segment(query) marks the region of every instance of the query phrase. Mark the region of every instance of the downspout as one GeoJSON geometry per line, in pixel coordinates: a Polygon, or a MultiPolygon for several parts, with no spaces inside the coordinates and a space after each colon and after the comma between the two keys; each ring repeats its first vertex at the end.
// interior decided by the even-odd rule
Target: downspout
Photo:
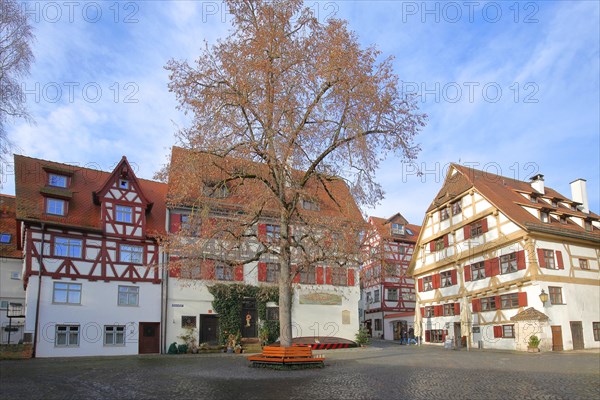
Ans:
{"type": "MultiPolygon", "coordinates": [[[[34,338],[32,350],[32,358],[36,357],[37,344],[39,340],[38,336],[39,330],[39,320],[41,296],[42,276],[43,261],[43,257],[45,242],[45,224],[43,221],[41,224],[42,235],[40,251],[38,257],[38,285],[36,305],[35,319],[34,326],[34,338]]],[[[34,246],[33,242],[31,245],[34,246]]]]}

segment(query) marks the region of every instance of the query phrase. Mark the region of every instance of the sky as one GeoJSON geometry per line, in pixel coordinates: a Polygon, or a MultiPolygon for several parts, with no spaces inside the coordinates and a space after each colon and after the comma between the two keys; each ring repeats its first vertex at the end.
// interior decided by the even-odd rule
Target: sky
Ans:
{"type": "MultiPolygon", "coordinates": [[[[389,217],[400,211],[411,223],[422,224],[424,213],[441,186],[450,163],[458,163],[524,181],[538,173],[544,174],[546,185],[571,198],[570,182],[578,178],[586,179],[591,211],[600,213],[600,3],[596,1],[443,1],[306,1],[322,23],[331,17],[346,19],[363,46],[376,45],[385,57],[394,56],[394,68],[402,83],[402,92],[415,96],[421,111],[428,115],[428,123],[416,139],[422,149],[416,161],[408,162],[389,155],[376,175],[387,195],[376,208],[364,209],[366,215],[389,217]]],[[[174,95],[168,91],[168,72],[163,68],[170,59],[194,61],[204,45],[226,37],[232,25],[226,6],[220,1],[113,1],[29,1],[21,3],[32,24],[36,38],[32,46],[35,57],[30,76],[23,82],[29,110],[36,123],[17,121],[7,128],[17,154],[110,171],[125,154],[139,177],[150,179],[168,160],[171,146],[177,145],[175,133],[189,121],[178,109],[174,95]]],[[[13,163],[4,164],[1,193],[14,194],[13,163]]]]}

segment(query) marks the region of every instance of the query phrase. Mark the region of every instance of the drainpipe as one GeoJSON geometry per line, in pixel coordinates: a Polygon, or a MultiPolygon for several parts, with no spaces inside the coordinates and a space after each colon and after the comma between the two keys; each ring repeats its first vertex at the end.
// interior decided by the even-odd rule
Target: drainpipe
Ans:
{"type": "MultiPolygon", "coordinates": [[[[32,349],[32,358],[36,357],[37,344],[39,339],[38,337],[39,329],[39,319],[40,309],[41,295],[42,279],[43,257],[45,242],[45,223],[41,222],[41,233],[42,235],[40,251],[38,257],[38,285],[36,305],[35,319],[34,324],[34,339],[32,349]]],[[[33,247],[34,245],[32,242],[31,244],[33,247]]]]}

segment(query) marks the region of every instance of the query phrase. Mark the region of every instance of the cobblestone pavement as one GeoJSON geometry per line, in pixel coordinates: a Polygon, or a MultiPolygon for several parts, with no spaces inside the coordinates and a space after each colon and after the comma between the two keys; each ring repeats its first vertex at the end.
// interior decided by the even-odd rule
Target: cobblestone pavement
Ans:
{"type": "Polygon", "coordinates": [[[456,351],[427,346],[401,346],[376,342],[369,348],[322,351],[326,358],[325,369],[280,371],[251,367],[243,355],[221,354],[42,359],[7,361],[0,361],[0,396],[1,400],[16,399],[172,399],[433,399],[600,399],[600,352],[596,351],[533,354],[484,350],[456,351]]]}

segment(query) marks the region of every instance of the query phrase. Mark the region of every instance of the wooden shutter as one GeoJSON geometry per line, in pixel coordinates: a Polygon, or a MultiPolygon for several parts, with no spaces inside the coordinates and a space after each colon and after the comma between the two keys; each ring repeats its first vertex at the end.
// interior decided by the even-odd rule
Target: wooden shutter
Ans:
{"type": "Polygon", "coordinates": [[[258,281],[261,282],[265,282],[267,277],[267,264],[263,262],[259,262],[258,265],[258,281]]]}
{"type": "Polygon", "coordinates": [[[454,311],[455,315],[460,315],[460,303],[454,303],[454,311]]]}
{"type": "Polygon", "coordinates": [[[464,277],[465,281],[471,281],[471,265],[466,265],[464,268],[464,277]]]}
{"type": "Polygon", "coordinates": [[[439,273],[437,274],[432,275],[432,284],[434,289],[436,289],[440,288],[441,278],[439,273]]]}
{"type": "Polygon", "coordinates": [[[355,270],[352,268],[348,268],[348,286],[353,287],[351,286],[355,286],[355,270]]]}
{"type": "Polygon", "coordinates": [[[525,251],[523,250],[516,252],[517,265],[517,269],[519,270],[523,270],[526,268],[525,251]]]}
{"type": "Polygon", "coordinates": [[[444,249],[445,248],[449,247],[449,235],[447,234],[443,236],[444,249]]]}
{"type": "Polygon", "coordinates": [[[324,274],[323,267],[321,266],[317,266],[316,269],[316,283],[319,284],[323,284],[324,282],[324,274]]]}
{"type": "Polygon", "coordinates": [[[430,330],[426,330],[425,333],[425,342],[430,342],[430,330]]]}
{"type": "Polygon", "coordinates": [[[500,296],[494,296],[496,308],[496,310],[498,310],[502,309],[501,298],[500,296]]]}
{"type": "Polygon", "coordinates": [[[525,292],[520,292],[519,291],[518,296],[519,307],[525,307],[528,305],[527,298],[527,293],[525,292]]]}
{"type": "Polygon", "coordinates": [[[433,241],[429,242],[429,244],[430,252],[434,252],[435,250],[435,241],[433,241]]]}
{"type": "Polygon", "coordinates": [[[482,228],[482,232],[488,232],[488,224],[487,217],[481,220],[482,228]]]}
{"type": "Polygon", "coordinates": [[[561,251],[555,251],[556,254],[557,264],[558,269],[564,269],[564,263],[561,251]]]}
{"type": "Polygon", "coordinates": [[[498,325],[493,327],[494,334],[494,338],[502,338],[502,326],[498,325]]]}
{"type": "Polygon", "coordinates": [[[480,312],[481,310],[481,300],[479,299],[473,299],[472,302],[472,306],[473,312],[480,312]]]}
{"type": "Polygon", "coordinates": [[[180,277],[180,270],[179,257],[173,256],[172,255],[169,259],[169,277],[173,277],[176,278],[180,277]]]}
{"type": "Polygon", "coordinates": [[[495,276],[500,274],[500,267],[499,258],[497,257],[490,260],[491,268],[491,276],[495,276]]]}
{"type": "Polygon", "coordinates": [[[291,268],[292,278],[293,276],[292,281],[294,283],[300,283],[301,274],[297,265],[292,265],[291,268]]]}
{"type": "Polygon", "coordinates": [[[201,273],[202,279],[207,280],[214,280],[215,274],[215,265],[214,260],[205,260],[201,262],[201,273]]]}
{"type": "Polygon", "coordinates": [[[434,316],[436,317],[443,316],[443,306],[441,305],[437,305],[435,306],[434,307],[434,316]]]}
{"type": "Polygon", "coordinates": [[[456,285],[458,283],[457,280],[457,272],[454,268],[452,271],[451,269],[451,277],[452,285],[456,285]]]}
{"type": "Polygon", "coordinates": [[[171,213],[170,216],[170,230],[168,230],[172,233],[176,233],[180,231],[181,225],[181,214],[175,214],[171,213]]]}
{"type": "Polygon", "coordinates": [[[243,265],[239,265],[235,267],[234,276],[235,280],[238,281],[242,281],[244,280],[244,276],[243,265]]]}
{"type": "Polygon", "coordinates": [[[468,225],[463,228],[464,234],[464,239],[466,240],[470,238],[471,236],[471,227],[472,226],[468,225]]]}
{"type": "Polygon", "coordinates": [[[259,241],[266,241],[267,232],[266,225],[267,224],[258,224],[258,237],[259,241]]]}
{"type": "Polygon", "coordinates": [[[492,273],[492,269],[491,260],[489,259],[484,261],[484,266],[485,274],[486,278],[489,278],[493,276],[492,273]]]}
{"type": "Polygon", "coordinates": [[[332,285],[332,271],[331,267],[326,267],[326,271],[325,272],[326,276],[325,277],[326,281],[325,283],[330,285],[331,283],[332,285]]]}
{"type": "Polygon", "coordinates": [[[538,248],[537,251],[538,259],[538,263],[541,268],[546,268],[546,264],[544,256],[544,250],[538,248]]]}
{"type": "Polygon", "coordinates": [[[422,319],[425,315],[425,309],[424,307],[420,307],[421,313],[421,314],[422,319]]]}
{"type": "Polygon", "coordinates": [[[423,278],[420,278],[417,280],[418,284],[418,289],[419,293],[420,293],[424,291],[423,286],[423,278]]]}

